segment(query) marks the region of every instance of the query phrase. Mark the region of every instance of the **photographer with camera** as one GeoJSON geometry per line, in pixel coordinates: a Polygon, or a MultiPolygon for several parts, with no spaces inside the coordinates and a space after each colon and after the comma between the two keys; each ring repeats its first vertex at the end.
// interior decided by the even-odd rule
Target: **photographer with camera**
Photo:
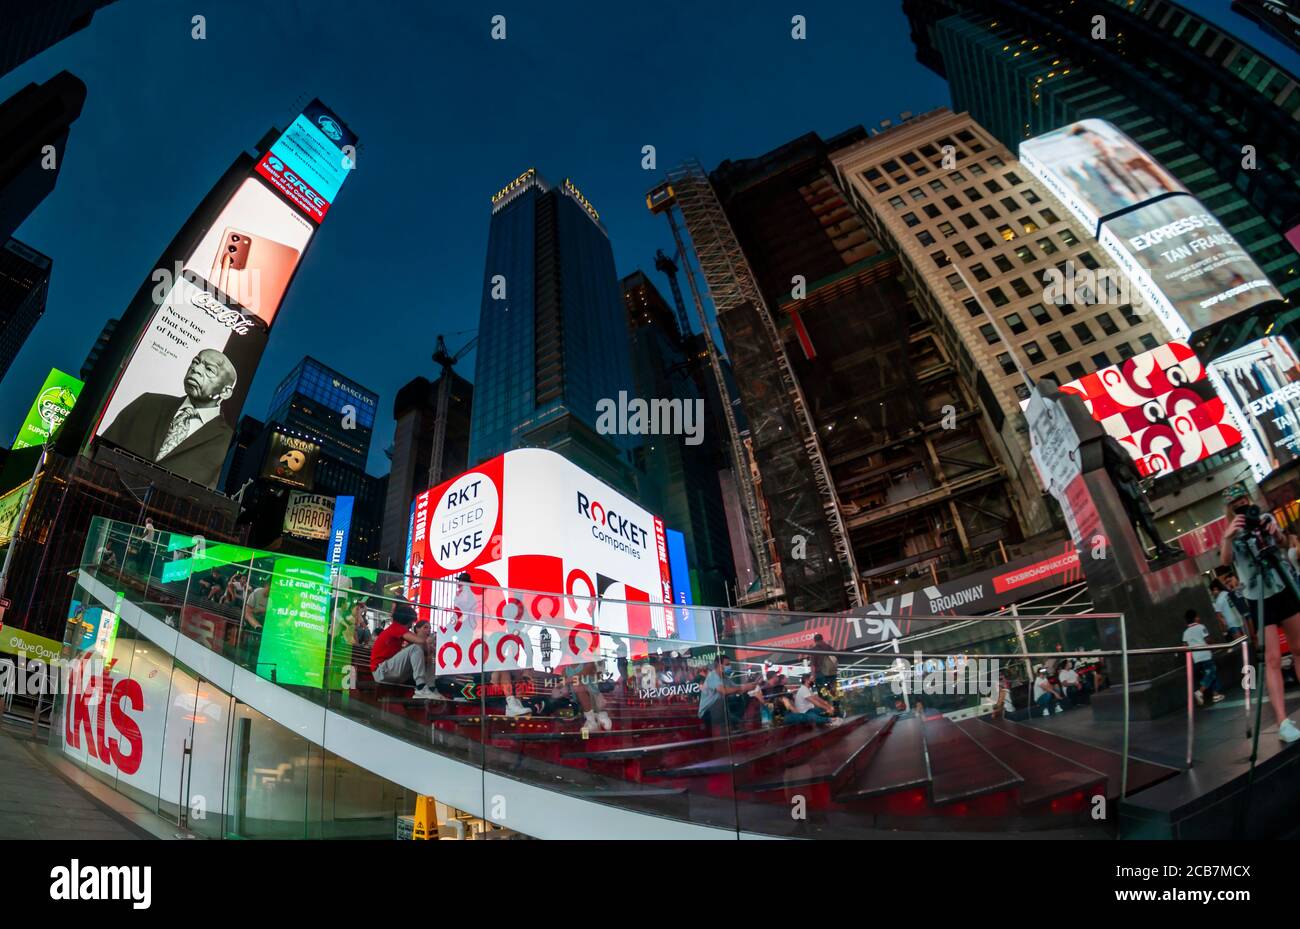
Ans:
{"type": "Polygon", "coordinates": [[[1300,600],[1294,591],[1283,551],[1278,546],[1284,539],[1284,534],[1274,519],[1251,502],[1248,491],[1240,485],[1235,485],[1224,492],[1229,522],[1220,547],[1220,563],[1233,566],[1245,594],[1251,619],[1264,624],[1265,660],[1265,681],[1269,701],[1278,723],[1278,738],[1288,743],[1300,740],[1300,729],[1286,715],[1278,626],[1285,628],[1289,641],[1300,641],[1300,600]]]}

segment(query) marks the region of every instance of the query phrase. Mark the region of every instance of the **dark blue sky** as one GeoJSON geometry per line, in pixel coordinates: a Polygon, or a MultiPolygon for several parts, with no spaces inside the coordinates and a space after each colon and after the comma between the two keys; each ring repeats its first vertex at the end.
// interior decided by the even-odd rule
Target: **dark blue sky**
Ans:
{"type": "MultiPolygon", "coordinates": [[[[89,86],[85,109],[74,129],[58,186],[17,235],[55,261],[47,311],[0,386],[0,441],[12,436],[50,366],[76,373],[106,318],[119,315],[172,235],[239,151],[252,148],[270,125],[287,126],[301,104],[317,95],[344,118],[363,140],[356,167],[319,232],[279,315],[244,412],[262,417],[276,383],[307,353],[382,394],[369,470],[386,473],[393,395],[408,379],[435,373],[430,357],[437,334],[476,329],[491,194],[532,165],[555,184],[569,175],[600,212],[611,237],[620,276],[642,266],[667,290],[652,266],[654,250],[672,247],[664,222],[644,210],[643,194],[660,176],[641,169],[641,146],[655,144],[661,171],[693,156],[711,168],[723,159],[756,156],[811,129],[825,135],[950,103],[946,84],[915,62],[900,2],[653,2],[446,3],[423,0],[233,0],[197,5],[158,0],[121,0],[96,14],[92,26],[0,79],[0,99],[65,67],[89,86]],[[506,15],[508,39],[489,40],[490,16],[506,15]],[[792,14],[808,17],[808,40],[790,39],[792,14]],[[207,13],[207,40],[192,40],[190,16],[207,13]]],[[[1205,0],[1187,4],[1284,61],[1284,49],[1221,3],[1205,0]]],[[[473,355],[463,360],[461,373],[473,378],[473,355]]],[[[458,349],[468,335],[448,339],[458,349]]]]}

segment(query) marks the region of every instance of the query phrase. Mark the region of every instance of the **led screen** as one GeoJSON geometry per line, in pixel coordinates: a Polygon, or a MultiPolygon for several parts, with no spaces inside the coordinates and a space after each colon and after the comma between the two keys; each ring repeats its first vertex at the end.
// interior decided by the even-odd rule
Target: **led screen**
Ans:
{"type": "Polygon", "coordinates": [[[1292,462],[1300,455],[1300,363],[1293,348],[1284,338],[1275,336],[1258,340],[1214,360],[1209,364],[1209,374],[1216,388],[1241,430],[1243,438],[1242,450],[1256,480],[1261,481],[1274,471],[1292,462]]]}
{"type": "Polygon", "coordinates": [[[53,439],[59,428],[73,408],[84,385],[82,381],[57,369],[51,369],[35,399],[20,429],[12,446],[14,450],[41,445],[53,439]]]}
{"type": "Polygon", "coordinates": [[[335,501],[333,496],[306,493],[294,490],[290,492],[283,524],[283,532],[303,539],[323,541],[329,538],[334,516],[335,501]]]}
{"type": "Polygon", "coordinates": [[[354,163],[356,137],[335,115],[316,100],[301,113],[258,162],[256,171],[286,198],[318,223],[323,220],[354,163]]]}
{"type": "Polygon", "coordinates": [[[314,485],[315,471],[321,448],[317,443],[275,430],[270,437],[264,461],[261,476],[299,489],[310,490],[314,485]]]}

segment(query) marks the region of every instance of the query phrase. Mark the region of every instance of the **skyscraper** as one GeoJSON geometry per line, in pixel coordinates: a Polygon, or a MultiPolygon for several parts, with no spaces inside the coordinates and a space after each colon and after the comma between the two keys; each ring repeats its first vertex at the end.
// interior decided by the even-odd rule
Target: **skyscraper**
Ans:
{"type": "Polygon", "coordinates": [[[13,361],[45,309],[52,263],[50,259],[13,238],[9,239],[0,250],[0,380],[4,377],[13,361]]]}
{"type": "Polygon", "coordinates": [[[599,434],[597,403],[632,389],[626,325],[610,241],[597,212],[569,179],[553,188],[532,168],[492,197],[492,211],[480,317],[470,447],[471,466],[516,447],[540,447],[554,450],[590,473],[625,492],[634,492],[631,450],[639,443],[636,436],[599,434]]]}
{"type": "Polygon", "coordinates": [[[358,468],[365,469],[378,403],[379,395],[309,356],[303,358],[277,387],[266,417],[268,422],[278,422],[306,434],[320,445],[328,455],[358,468]]]}
{"type": "Polygon", "coordinates": [[[406,557],[407,535],[411,504],[417,494],[463,472],[468,468],[470,419],[475,387],[448,367],[435,382],[419,376],[399,389],[393,405],[393,415],[396,420],[385,506],[382,547],[383,560],[399,569],[406,557]],[[442,431],[438,429],[437,417],[444,378],[447,378],[447,420],[442,431]],[[440,466],[434,466],[434,446],[441,434],[443,447],[440,466]]]}
{"type": "Polygon", "coordinates": [[[88,26],[97,10],[110,4],[114,0],[6,0],[3,6],[4,30],[0,34],[0,77],[46,49],[88,26]]]}
{"type": "Polygon", "coordinates": [[[724,603],[736,576],[719,482],[716,451],[725,443],[718,431],[721,425],[711,414],[693,375],[699,366],[688,354],[688,344],[671,309],[647,276],[638,270],[621,280],[629,327],[633,370],[637,396],[681,403],[698,432],[695,436],[661,435],[647,437],[640,450],[640,464],[645,475],[643,503],[662,517],[667,527],[683,532],[696,587],[693,593],[695,603],[724,603]]]}
{"type": "Polygon", "coordinates": [[[1286,239],[1289,231],[1300,244],[1300,173],[1300,84],[1285,68],[1170,0],[1111,0],[1090,4],[1054,4],[1049,7],[1011,0],[904,0],[919,61],[949,80],[954,111],[967,111],[1014,153],[1021,141],[1088,117],[1108,120],[1148,150],[1222,221],[1285,295],[1300,294],[1300,257],[1286,239]]]}
{"type": "Polygon", "coordinates": [[[80,115],[86,94],[85,85],[69,72],[63,71],[42,84],[30,84],[0,104],[0,138],[6,141],[0,148],[0,241],[10,237],[42,200],[53,190],[62,167],[71,124],[80,115]]]}
{"type": "Polygon", "coordinates": [[[96,365],[109,343],[120,322],[119,318],[110,318],[105,323],[88,353],[80,369],[79,377],[83,381],[88,380],[96,365]]]}

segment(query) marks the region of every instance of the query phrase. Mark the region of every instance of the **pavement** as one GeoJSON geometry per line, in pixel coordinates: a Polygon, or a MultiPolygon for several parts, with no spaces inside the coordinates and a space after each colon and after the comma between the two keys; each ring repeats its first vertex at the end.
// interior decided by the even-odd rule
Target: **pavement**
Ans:
{"type": "Polygon", "coordinates": [[[176,827],[137,806],[60,759],[43,743],[32,739],[28,731],[0,723],[0,840],[59,840],[76,839],[132,840],[170,837],[178,831],[176,827]]]}

